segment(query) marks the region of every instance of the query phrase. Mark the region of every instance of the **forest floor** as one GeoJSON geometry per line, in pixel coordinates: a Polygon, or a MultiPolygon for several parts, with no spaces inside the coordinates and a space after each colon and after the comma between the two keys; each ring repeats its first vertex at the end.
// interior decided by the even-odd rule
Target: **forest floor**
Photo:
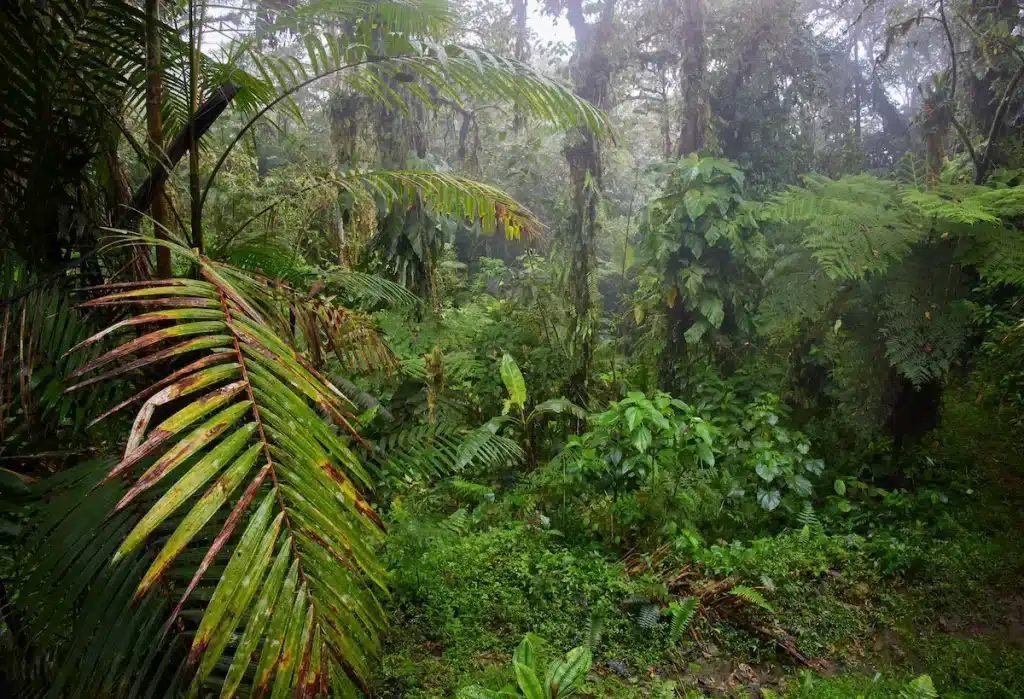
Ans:
{"type": "Polygon", "coordinates": [[[593,667],[579,697],[789,697],[807,699],[903,697],[912,678],[929,674],[941,698],[1024,698],[1024,538],[1024,482],[1016,427],[965,400],[946,407],[943,426],[923,442],[914,457],[932,468],[930,475],[877,501],[857,503],[848,518],[718,546],[683,576],[705,601],[681,644],[668,643],[664,620],[638,624],[636,599],[658,600],[650,574],[635,562],[652,556],[616,557],[593,546],[568,545],[557,536],[519,521],[488,525],[447,540],[434,541],[397,572],[392,628],[377,689],[381,697],[449,697],[466,685],[513,689],[510,655],[524,632],[532,632],[547,640],[552,656],[595,637],[593,667]],[[765,608],[741,607],[720,591],[739,581],[763,593],[765,608]],[[593,634],[598,615],[602,633],[593,634]]]}

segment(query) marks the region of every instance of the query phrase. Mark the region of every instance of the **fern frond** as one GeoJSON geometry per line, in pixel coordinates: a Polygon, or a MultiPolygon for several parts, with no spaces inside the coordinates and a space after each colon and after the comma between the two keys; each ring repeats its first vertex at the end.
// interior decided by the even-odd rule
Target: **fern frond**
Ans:
{"type": "Polygon", "coordinates": [[[383,470],[403,479],[413,475],[432,477],[446,477],[475,464],[495,466],[503,464],[515,464],[524,462],[525,454],[517,443],[485,427],[474,430],[468,429],[463,426],[442,423],[435,425],[420,425],[391,433],[376,444],[374,459],[383,470]]]}
{"type": "Polygon", "coordinates": [[[903,205],[899,184],[865,175],[844,176],[836,181],[820,175],[807,175],[803,188],[793,187],[776,197],[772,204],[765,209],[765,215],[782,223],[803,225],[803,242],[831,279],[859,279],[870,273],[884,272],[891,264],[902,259],[925,232],[919,217],[910,214],[903,205]]]}
{"type": "Polygon", "coordinates": [[[645,604],[639,608],[636,617],[637,624],[643,629],[647,630],[654,627],[658,620],[661,614],[661,609],[658,605],[650,604],[645,604]]]}
{"type": "Polygon", "coordinates": [[[468,532],[471,522],[468,512],[465,508],[461,508],[450,515],[440,522],[438,526],[441,530],[450,534],[463,535],[468,532]]]}
{"type": "Polygon", "coordinates": [[[699,598],[687,598],[680,602],[673,602],[662,612],[671,617],[669,637],[672,642],[677,644],[681,639],[683,634],[688,628],[697,609],[699,602],[699,598]]]}
{"type": "Polygon", "coordinates": [[[742,585],[736,585],[729,590],[727,594],[741,599],[770,613],[774,613],[774,609],[769,605],[760,592],[748,586],[742,585]]]}
{"type": "Polygon", "coordinates": [[[333,268],[319,275],[330,287],[336,286],[346,294],[359,300],[363,300],[373,303],[385,303],[395,307],[406,307],[413,306],[419,303],[419,298],[409,292],[406,288],[387,279],[374,275],[341,268],[333,268]]]}

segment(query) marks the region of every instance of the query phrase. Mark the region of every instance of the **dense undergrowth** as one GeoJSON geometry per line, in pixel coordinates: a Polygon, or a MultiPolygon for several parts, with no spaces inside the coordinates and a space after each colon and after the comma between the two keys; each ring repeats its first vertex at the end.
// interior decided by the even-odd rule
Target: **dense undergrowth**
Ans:
{"type": "Polygon", "coordinates": [[[942,423],[906,459],[916,477],[895,488],[882,488],[826,468],[813,513],[794,512],[766,527],[760,515],[730,523],[729,533],[707,541],[692,530],[668,537],[654,553],[609,544],[600,529],[526,513],[541,490],[527,474],[517,481],[460,484],[404,495],[394,503],[387,557],[394,572],[395,593],[390,607],[394,624],[376,686],[383,696],[450,696],[466,685],[515,686],[510,654],[524,633],[537,633],[555,654],[591,642],[596,658],[583,692],[592,696],[745,696],[758,690],[800,698],[904,697],[913,679],[928,673],[941,697],[1017,697],[1024,693],[1024,599],[1020,595],[1022,541],[1018,535],[1024,492],[1011,472],[1021,448],[1011,436],[1015,410],[980,398],[976,385],[965,381],[950,390],[942,407],[942,423]],[[687,634],[672,642],[669,616],[661,616],[673,597],[665,581],[679,575],[718,589],[700,606],[687,634]],[[721,603],[737,585],[756,590],[758,601],[741,605],[721,603]]]}

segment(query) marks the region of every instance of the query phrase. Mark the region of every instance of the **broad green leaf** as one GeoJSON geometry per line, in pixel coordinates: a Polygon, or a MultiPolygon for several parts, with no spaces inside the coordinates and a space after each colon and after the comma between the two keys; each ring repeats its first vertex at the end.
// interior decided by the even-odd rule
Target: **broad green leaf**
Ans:
{"type": "Polygon", "coordinates": [[[642,425],[639,429],[632,433],[632,444],[637,451],[642,454],[646,452],[652,441],[652,436],[648,428],[642,425]]]}
{"type": "Polygon", "coordinates": [[[521,663],[513,663],[518,684],[525,698],[526,699],[545,699],[545,693],[536,672],[530,667],[521,663]]]}
{"type": "Polygon", "coordinates": [[[525,381],[518,365],[512,357],[507,353],[503,355],[500,364],[500,374],[503,382],[509,395],[509,400],[513,405],[522,410],[525,404],[527,395],[525,381]]]}
{"type": "Polygon", "coordinates": [[[519,645],[513,653],[513,662],[522,664],[536,672],[538,671],[537,664],[537,656],[534,642],[531,638],[531,634],[526,634],[519,645]]]}
{"type": "Polygon", "coordinates": [[[781,495],[778,489],[765,490],[760,488],[757,492],[757,499],[760,506],[764,509],[770,511],[774,510],[781,503],[781,495]]]}

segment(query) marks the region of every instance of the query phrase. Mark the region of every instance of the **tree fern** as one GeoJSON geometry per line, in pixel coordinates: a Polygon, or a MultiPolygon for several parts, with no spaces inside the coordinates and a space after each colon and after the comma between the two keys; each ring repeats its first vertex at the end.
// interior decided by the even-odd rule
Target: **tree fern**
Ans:
{"type": "Polygon", "coordinates": [[[870,273],[884,272],[892,263],[901,260],[926,231],[920,226],[920,219],[908,214],[902,204],[900,187],[897,183],[865,175],[850,175],[834,180],[818,175],[807,175],[804,187],[792,187],[776,197],[772,205],[766,209],[766,215],[779,221],[804,227],[803,243],[832,279],[859,279],[870,273]]]}
{"type": "MultiPolygon", "coordinates": [[[[255,690],[272,687],[276,697],[301,685],[352,693],[351,679],[365,677],[384,621],[378,598],[385,590],[384,573],[371,551],[381,522],[363,495],[373,478],[348,446],[356,436],[344,396],[276,333],[268,311],[284,312],[273,290],[228,268],[196,258],[201,280],[177,279],[141,284],[114,284],[84,306],[115,306],[141,302],[155,310],[127,318],[81,343],[84,348],[126,329],[143,330],[72,372],[80,381],[102,369],[104,382],[140,367],[175,361],[167,376],[115,408],[142,401],[122,456],[112,467],[89,470],[83,483],[97,489],[85,511],[73,506],[65,521],[75,521],[83,512],[96,513],[103,521],[76,525],[104,552],[97,560],[112,560],[111,591],[120,602],[96,608],[108,624],[143,633],[136,641],[158,650],[165,634],[189,631],[187,658],[163,655],[164,662],[178,663],[173,672],[195,690],[210,680],[222,696],[233,696],[252,662],[256,662],[255,690]],[[209,601],[184,625],[176,621],[195,597],[209,601]],[[188,576],[158,592],[177,569],[188,576]],[[215,564],[225,550],[232,553],[225,568],[215,564]],[[131,617],[133,605],[139,605],[149,616],[131,617]],[[166,417],[152,428],[150,423],[157,409],[166,417]],[[347,439],[334,431],[335,424],[351,436],[347,439]],[[192,497],[217,477],[198,500],[192,497]],[[228,496],[238,490],[237,499],[228,507],[228,496]],[[178,600],[169,611],[168,594],[178,600]]],[[[67,680],[82,688],[100,679],[93,672],[75,673],[69,662],[67,680]]],[[[57,545],[52,530],[42,526],[36,536],[41,546],[57,545]]],[[[89,628],[75,634],[76,642],[90,637],[89,628]]],[[[81,662],[104,651],[93,647],[81,662]]]]}

